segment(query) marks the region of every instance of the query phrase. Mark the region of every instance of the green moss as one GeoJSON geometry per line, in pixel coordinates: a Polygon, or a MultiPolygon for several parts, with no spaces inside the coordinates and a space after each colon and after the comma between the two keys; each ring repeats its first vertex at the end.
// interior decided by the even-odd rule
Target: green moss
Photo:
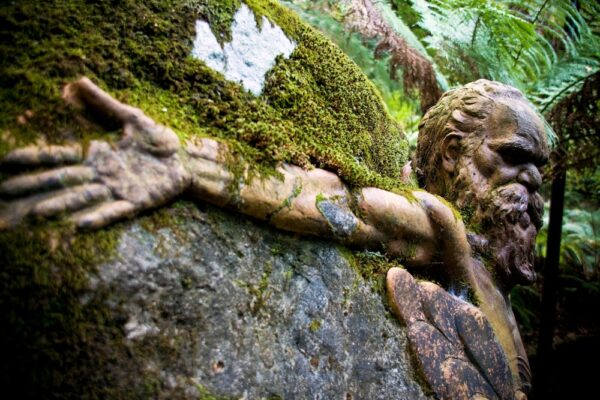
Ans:
{"type": "Polygon", "coordinates": [[[120,226],[84,235],[75,235],[70,226],[51,225],[44,228],[27,226],[8,232],[0,232],[0,311],[3,316],[3,327],[0,331],[0,345],[4,360],[0,372],[0,381],[6,390],[17,389],[23,398],[45,398],[47,389],[63,393],[69,398],[77,398],[83,395],[93,399],[110,397],[112,376],[106,371],[120,353],[125,353],[121,324],[104,306],[105,293],[100,287],[92,298],[82,297],[88,288],[89,279],[96,271],[97,266],[114,255],[120,232],[120,226]]]}
{"type": "Polygon", "coordinates": [[[122,90],[119,94],[119,98],[123,101],[131,105],[138,107],[157,122],[162,124],[168,126],[176,132],[181,140],[185,140],[194,137],[206,137],[208,134],[198,119],[198,117],[192,106],[173,94],[168,90],[153,85],[148,82],[142,82],[134,88],[122,90]]]}
{"type": "Polygon", "coordinates": [[[393,261],[391,261],[385,256],[379,253],[365,251],[361,252],[356,252],[354,255],[356,262],[356,264],[362,276],[371,283],[372,288],[378,293],[385,294],[385,285],[387,273],[389,269],[395,266],[399,266],[399,264],[393,261]]]}
{"type": "Polygon", "coordinates": [[[397,179],[407,156],[407,145],[399,128],[388,115],[379,94],[358,68],[335,46],[289,11],[275,2],[263,0],[247,1],[259,20],[263,15],[282,27],[298,45],[289,60],[280,59],[268,75],[263,95],[255,97],[190,56],[196,18],[207,19],[222,41],[229,40],[229,26],[240,1],[198,1],[152,0],[147,2],[102,0],[89,4],[81,0],[38,2],[32,0],[3,4],[0,8],[0,75],[2,114],[0,118],[0,155],[10,149],[42,138],[51,144],[73,139],[86,141],[101,135],[114,140],[118,136],[102,132],[116,132],[118,127],[82,124],[60,98],[60,87],[82,75],[88,76],[119,99],[139,107],[158,121],[171,127],[183,138],[194,136],[211,136],[225,141],[252,167],[272,171],[275,163],[285,161],[307,167],[316,166],[335,171],[352,186],[376,186],[391,190],[404,188],[397,179]],[[22,125],[15,121],[28,109],[34,114],[22,125]]]}
{"type": "Polygon", "coordinates": [[[468,224],[471,220],[475,212],[475,207],[471,205],[467,205],[465,206],[460,208],[459,211],[464,221],[468,224]]]}
{"type": "Polygon", "coordinates": [[[290,207],[293,201],[302,193],[303,187],[302,183],[303,182],[299,181],[294,186],[292,194],[284,201],[283,206],[285,208],[290,207]]]}
{"type": "Polygon", "coordinates": [[[312,320],[309,326],[309,328],[311,332],[315,332],[319,330],[321,326],[321,321],[317,319],[313,319],[315,320],[312,320]]]}
{"type": "Polygon", "coordinates": [[[407,244],[407,248],[403,255],[398,258],[405,260],[411,260],[415,258],[418,247],[418,244],[414,242],[409,240],[407,244]]]}
{"type": "Polygon", "coordinates": [[[322,202],[327,200],[327,196],[326,198],[323,193],[318,193],[315,198],[316,205],[318,206],[318,204],[322,202]]]}
{"type": "Polygon", "coordinates": [[[291,195],[287,198],[285,200],[282,205],[284,209],[290,207],[293,201],[302,191],[302,184],[295,186],[293,191],[291,195]]]}
{"type": "Polygon", "coordinates": [[[286,282],[286,284],[291,280],[294,275],[294,269],[292,268],[285,270],[283,274],[284,279],[286,282]]]}
{"type": "Polygon", "coordinates": [[[456,221],[463,221],[463,217],[460,211],[451,203],[442,197],[437,195],[434,196],[441,202],[449,209],[451,210],[454,216],[456,221]]]}
{"type": "Polygon", "coordinates": [[[141,227],[148,231],[153,233],[162,228],[168,227],[175,232],[175,236],[179,239],[181,239],[181,235],[176,232],[177,228],[185,223],[187,219],[194,218],[193,211],[194,207],[189,202],[181,200],[174,203],[169,207],[161,208],[138,219],[137,222],[141,227]]]}
{"type": "Polygon", "coordinates": [[[277,209],[270,214],[267,218],[269,221],[275,216],[285,209],[287,209],[291,207],[293,201],[301,194],[302,190],[302,184],[299,180],[295,185],[293,189],[292,194],[285,199],[277,209]]]}
{"type": "MultiPolygon", "coordinates": [[[[377,252],[367,251],[352,251],[339,245],[338,249],[344,258],[348,261],[350,265],[370,286],[372,291],[380,296],[382,302],[386,310],[385,316],[389,320],[397,324],[397,318],[393,315],[392,310],[387,293],[386,285],[387,273],[393,267],[405,268],[397,259],[390,259],[385,255],[377,252]]],[[[350,294],[358,289],[360,280],[356,280],[353,284],[351,288],[345,288],[342,304],[345,305],[350,294]]]]}
{"type": "MultiPolygon", "coordinates": [[[[200,218],[197,207],[192,203],[184,200],[180,200],[173,203],[168,207],[163,207],[136,219],[136,223],[148,232],[155,234],[162,229],[168,228],[171,234],[177,239],[179,243],[186,244],[189,236],[185,229],[185,225],[188,221],[200,218]]],[[[164,235],[158,234],[155,236],[158,241],[154,249],[160,256],[169,257],[168,249],[170,245],[169,240],[164,235]]],[[[180,283],[185,287],[190,287],[190,282],[189,277],[183,277],[180,283]]]]}
{"type": "Polygon", "coordinates": [[[195,8],[202,19],[208,22],[213,33],[221,45],[231,40],[231,26],[233,22],[235,13],[242,3],[238,0],[225,0],[217,1],[201,0],[196,2],[195,8]]]}
{"type": "Polygon", "coordinates": [[[195,385],[199,393],[199,400],[226,400],[231,399],[227,397],[217,396],[213,394],[204,386],[200,384],[195,385]]]}
{"type": "Polygon", "coordinates": [[[381,295],[385,302],[387,302],[386,289],[386,276],[390,268],[397,267],[404,268],[399,261],[390,259],[386,256],[378,252],[366,251],[353,251],[338,245],[338,249],[342,255],[359,274],[359,275],[371,285],[372,290],[381,295]]]}
{"type": "Polygon", "coordinates": [[[468,205],[469,206],[461,207],[459,211],[469,231],[476,233],[481,233],[484,228],[479,223],[475,223],[473,220],[476,210],[474,206],[468,205]]]}
{"type": "Polygon", "coordinates": [[[271,275],[273,269],[271,263],[267,263],[259,281],[257,285],[250,282],[236,281],[235,283],[239,286],[245,288],[252,297],[250,304],[250,311],[253,316],[257,316],[271,296],[269,288],[270,275],[271,275]]]}
{"type": "Polygon", "coordinates": [[[276,256],[280,255],[285,254],[285,248],[283,244],[279,243],[275,243],[270,247],[270,251],[272,255],[276,256]]]}

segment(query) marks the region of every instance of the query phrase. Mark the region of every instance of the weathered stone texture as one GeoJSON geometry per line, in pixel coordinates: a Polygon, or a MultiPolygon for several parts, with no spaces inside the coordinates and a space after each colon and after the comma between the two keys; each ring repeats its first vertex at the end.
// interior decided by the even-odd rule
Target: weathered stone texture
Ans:
{"type": "Polygon", "coordinates": [[[176,211],[187,215],[176,225],[154,226],[150,230],[141,223],[133,223],[124,231],[118,246],[118,256],[100,267],[98,275],[90,279],[94,288],[108,288],[111,294],[106,300],[106,305],[122,315],[124,334],[132,347],[143,341],[149,350],[141,357],[146,368],[156,373],[163,387],[193,398],[200,393],[236,398],[382,399],[417,399],[425,397],[413,377],[408,356],[405,331],[390,315],[383,305],[382,300],[358,274],[334,243],[295,237],[240,217],[211,208],[200,212],[190,205],[176,211]],[[146,344],[155,342],[163,344],[154,348],[146,344]]]}

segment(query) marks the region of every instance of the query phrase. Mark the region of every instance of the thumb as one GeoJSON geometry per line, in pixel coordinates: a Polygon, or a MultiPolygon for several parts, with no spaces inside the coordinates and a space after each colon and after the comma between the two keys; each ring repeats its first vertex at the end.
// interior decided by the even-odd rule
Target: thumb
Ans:
{"type": "Polygon", "coordinates": [[[408,271],[395,267],[388,270],[386,281],[388,297],[394,313],[398,318],[408,325],[418,320],[424,320],[425,316],[423,312],[417,283],[408,271]]]}

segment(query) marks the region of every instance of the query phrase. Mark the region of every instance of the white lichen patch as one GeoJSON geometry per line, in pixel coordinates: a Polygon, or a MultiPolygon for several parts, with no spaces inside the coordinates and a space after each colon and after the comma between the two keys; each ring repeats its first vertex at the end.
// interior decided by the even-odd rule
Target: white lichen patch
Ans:
{"type": "Polygon", "coordinates": [[[225,57],[223,49],[212,32],[209,25],[205,21],[197,20],[196,23],[196,37],[194,41],[194,46],[192,52],[192,56],[204,61],[208,66],[215,70],[225,74],[226,68],[225,57]]]}
{"type": "Polygon", "coordinates": [[[288,59],[297,44],[286,36],[280,27],[270,22],[266,17],[262,17],[261,29],[257,25],[253,12],[243,2],[240,9],[236,12],[232,26],[232,40],[221,47],[206,21],[196,20],[196,35],[192,52],[192,56],[202,60],[210,67],[224,74],[226,79],[241,83],[243,87],[258,96],[262,91],[266,74],[275,65],[275,61],[278,54],[288,59]]]}

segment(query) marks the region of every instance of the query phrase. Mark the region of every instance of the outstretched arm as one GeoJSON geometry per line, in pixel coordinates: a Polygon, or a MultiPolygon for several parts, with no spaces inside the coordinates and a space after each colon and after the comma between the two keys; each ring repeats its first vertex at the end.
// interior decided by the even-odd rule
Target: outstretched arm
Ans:
{"type": "Polygon", "coordinates": [[[0,214],[0,225],[12,226],[28,215],[47,217],[67,212],[79,227],[97,228],[145,209],[157,207],[186,191],[196,198],[267,221],[281,229],[311,235],[334,238],[346,244],[369,249],[382,249],[391,256],[404,258],[408,263],[422,264],[430,261],[436,249],[441,249],[446,264],[465,267],[470,253],[463,224],[442,201],[427,192],[415,191],[404,196],[374,188],[350,191],[337,175],[320,169],[306,170],[285,164],[278,168],[279,176],[249,176],[250,170],[233,157],[226,145],[210,139],[191,141],[181,146],[175,133],[168,128],[157,124],[140,110],[117,101],[85,77],[65,87],[64,97],[67,102],[97,116],[99,120],[116,122],[123,127],[123,138],[114,145],[99,141],[92,141],[85,158],[77,146],[70,147],[52,146],[41,148],[32,147],[13,151],[4,158],[3,164],[17,164],[25,167],[72,164],[47,171],[17,176],[0,183],[0,195],[7,200],[0,214]],[[245,171],[237,175],[232,172],[232,162],[236,164],[235,171],[245,171]]]}
{"type": "Polygon", "coordinates": [[[191,177],[190,193],[200,200],[227,207],[262,220],[284,230],[321,237],[333,238],[351,246],[384,251],[390,256],[403,258],[408,264],[417,265],[429,263],[435,252],[441,249],[445,263],[456,267],[457,271],[466,267],[470,259],[470,248],[467,242],[464,226],[445,203],[435,196],[420,190],[411,191],[405,196],[375,188],[350,190],[336,174],[320,169],[305,170],[296,166],[284,164],[277,169],[277,175],[249,177],[249,167],[239,166],[240,160],[236,160],[236,169],[246,171],[235,177],[228,167],[231,162],[231,154],[225,145],[209,139],[202,139],[194,143],[188,143],[186,150],[188,156],[186,165],[191,177]]]}

